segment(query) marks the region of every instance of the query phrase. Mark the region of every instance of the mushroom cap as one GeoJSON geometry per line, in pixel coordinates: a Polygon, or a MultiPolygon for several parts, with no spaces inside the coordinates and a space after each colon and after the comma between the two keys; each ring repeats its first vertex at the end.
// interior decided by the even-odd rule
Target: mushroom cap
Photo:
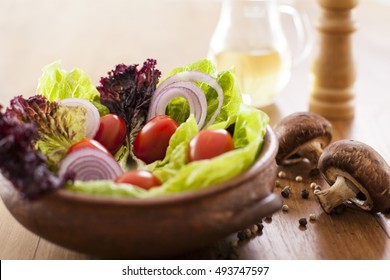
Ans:
{"type": "Polygon", "coordinates": [[[274,131],[279,141],[279,149],[276,158],[277,163],[280,164],[286,159],[295,154],[299,148],[299,147],[312,141],[318,141],[323,149],[330,143],[332,136],[332,126],[330,122],[323,117],[313,112],[296,112],[284,118],[274,127],[274,131]]]}
{"type": "Polygon", "coordinates": [[[358,141],[350,140],[340,140],[331,144],[325,148],[318,162],[318,167],[327,182],[331,185],[335,182],[338,176],[343,176],[353,183],[364,195],[363,200],[359,197],[350,200],[356,204],[356,205],[366,210],[373,212],[382,212],[390,207],[390,167],[379,153],[368,145],[358,141]],[[363,203],[355,203],[359,201],[363,203]]]}

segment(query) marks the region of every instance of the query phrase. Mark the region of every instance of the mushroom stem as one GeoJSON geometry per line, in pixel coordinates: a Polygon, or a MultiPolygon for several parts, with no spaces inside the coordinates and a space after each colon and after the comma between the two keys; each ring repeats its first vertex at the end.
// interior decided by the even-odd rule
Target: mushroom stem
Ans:
{"type": "Polygon", "coordinates": [[[321,155],[323,150],[320,142],[318,141],[310,141],[310,142],[303,146],[299,154],[303,155],[306,158],[315,166],[317,166],[318,161],[321,155]]]}
{"type": "Polygon", "coordinates": [[[332,209],[346,201],[350,199],[355,197],[360,190],[355,186],[348,180],[342,176],[337,176],[335,183],[329,188],[324,190],[319,191],[315,191],[314,193],[318,199],[319,202],[324,211],[329,214],[331,213],[332,209]]]}
{"type": "Polygon", "coordinates": [[[295,158],[291,157],[284,160],[282,164],[288,165],[298,163],[303,161],[306,159],[313,165],[313,169],[317,167],[318,160],[323,150],[320,142],[316,141],[311,141],[299,147],[299,151],[294,154],[299,155],[299,158],[295,158]]]}

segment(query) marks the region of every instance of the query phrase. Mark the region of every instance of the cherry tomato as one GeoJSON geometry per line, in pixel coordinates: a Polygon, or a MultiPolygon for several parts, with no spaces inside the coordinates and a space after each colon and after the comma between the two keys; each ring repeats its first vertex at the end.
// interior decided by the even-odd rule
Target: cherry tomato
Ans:
{"type": "Polygon", "coordinates": [[[67,154],[68,154],[74,151],[85,148],[90,148],[100,150],[107,153],[107,154],[111,154],[110,153],[102,144],[95,140],[87,138],[85,138],[79,142],[74,144],[68,149],[67,154]]]}
{"type": "Polygon", "coordinates": [[[124,142],[126,138],[126,125],[122,118],[114,114],[108,114],[100,118],[100,125],[98,130],[94,139],[101,143],[103,145],[113,154],[117,151],[124,142]]]}
{"type": "Polygon", "coordinates": [[[150,172],[142,170],[131,170],[127,172],[126,172],[115,179],[115,183],[125,183],[135,185],[144,189],[150,189],[150,188],[155,186],[159,186],[162,184],[160,180],[150,172]]]}
{"type": "Polygon", "coordinates": [[[169,140],[176,130],[178,125],[174,120],[169,117],[165,115],[161,115],[153,118],[148,122],[145,125],[140,131],[136,137],[134,144],[133,150],[135,155],[146,163],[148,164],[157,160],[162,160],[165,156],[167,148],[169,144],[169,140]]]}
{"type": "Polygon", "coordinates": [[[198,160],[209,159],[217,156],[234,149],[233,141],[231,136],[226,130],[222,129],[218,129],[214,130],[203,130],[196,135],[189,143],[188,158],[189,162],[198,160]]]}

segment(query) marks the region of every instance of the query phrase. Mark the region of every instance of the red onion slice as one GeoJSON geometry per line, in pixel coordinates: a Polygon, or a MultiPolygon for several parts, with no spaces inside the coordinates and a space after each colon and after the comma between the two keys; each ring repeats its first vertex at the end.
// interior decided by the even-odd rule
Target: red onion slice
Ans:
{"type": "Polygon", "coordinates": [[[194,114],[199,130],[203,127],[206,118],[207,112],[207,101],[205,96],[202,90],[194,84],[190,82],[178,82],[168,86],[157,92],[157,90],[154,94],[151,105],[148,115],[148,120],[156,116],[165,114],[166,108],[171,100],[177,97],[181,97],[185,98],[188,102],[190,107],[190,114],[194,114]]]}
{"type": "MultiPolygon", "coordinates": [[[[219,84],[215,78],[205,73],[198,71],[187,71],[185,72],[181,72],[171,76],[162,82],[158,87],[153,95],[151,103],[153,105],[149,111],[148,120],[157,115],[153,110],[160,106],[153,104],[157,101],[156,99],[161,93],[165,88],[173,86],[180,82],[201,82],[206,84],[210,86],[215,89],[218,95],[218,106],[216,110],[211,118],[207,124],[198,128],[206,128],[212,124],[213,124],[215,120],[219,114],[223,104],[224,98],[222,87],[219,84]]],[[[195,118],[200,118],[196,116],[203,111],[207,112],[207,101],[206,106],[202,107],[200,111],[194,110],[195,118]]],[[[204,96],[204,92],[201,90],[202,94],[200,95],[204,96]]],[[[187,100],[190,102],[188,97],[187,100]]]]}
{"type": "Polygon", "coordinates": [[[61,161],[59,170],[58,174],[60,177],[64,177],[66,173],[70,172],[71,174],[75,174],[75,180],[87,181],[94,180],[112,180],[116,179],[119,175],[123,174],[123,170],[113,157],[105,152],[99,150],[88,148],[83,148],[70,153],[61,161]]]}
{"type": "Polygon", "coordinates": [[[69,98],[58,101],[60,105],[72,107],[77,106],[81,106],[85,108],[86,110],[86,124],[85,122],[86,130],[86,137],[89,138],[93,139],[95,136],[99,128],[100,122],[100,115],[97,109],[92,103],[87,100],[80,98],[69,98]]]}

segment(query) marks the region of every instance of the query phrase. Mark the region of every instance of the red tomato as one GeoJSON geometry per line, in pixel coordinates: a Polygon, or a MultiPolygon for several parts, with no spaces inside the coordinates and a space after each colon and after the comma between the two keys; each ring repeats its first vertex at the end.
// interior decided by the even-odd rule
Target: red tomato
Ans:
{"type": "Polygon", "coordinates": [[[189,162],[198,160],[209,159],[217,156],[234,149],[233,141],[231,136],[226,130],[222,129],[215,130],[203,130],[196,135],[189,143],[188,158],[189,162]]]}
{"type": "Polygon", "coordinates": [[[169,140],[176,130],[178,125],[174,120],[169,117],[164,115],[160,115],[155,117],[145,124],[145,125],[138,134],[135,139],[134,144],[133,150],[135,155],[146,163],[148,164],[157,160],[162,160],[165,156],[167,148],[169,144],[169,140]]]}
{"type": "Polygon", "coordinates": [[[74,151],[85,148],[90,148],[100,150],[107,153],[108,154],[110,154],[108,150],[101,144],[97,141],[93,140],[94,139],[85,138],[79,142],[74,144],[68,149],[67,154],[68,154],[74,151]]]}
{"type": "Polygon", "coordinates": [[[155,186],[159,186],[162,184],[160,180],[151,173],[147,171],[141,170],[131,170],[121,175],[117,178],[115,179],[115,183],[125,183],[135,185],[140,187],[144,189],[150,189],[150,188],[155,186]]]}
{"type": "Polygon", "coordinates": [[[127,132],[125,123],[122,118],[114,114],[108,114],[100,118],[100,125],[96,135],[94,139],[101,143],[103,145],[113,154],[119,149],[124,142],[126,138],[126,134],[127,132]]]}

